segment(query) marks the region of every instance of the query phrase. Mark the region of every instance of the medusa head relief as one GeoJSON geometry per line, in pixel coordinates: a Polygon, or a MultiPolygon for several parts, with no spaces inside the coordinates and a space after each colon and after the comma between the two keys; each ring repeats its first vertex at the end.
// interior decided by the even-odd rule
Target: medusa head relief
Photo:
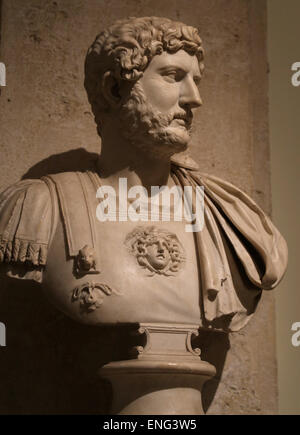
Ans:
{"type": "Polygon", "coordinates": [[[145,227],[138,227],[128,234],[125,240],[125,245],[136,258],[137,262],[143,269],[147,269],[150,273],[150,276],[154,276],[155,274],[169,276],[174,276],[181,270],[185,262],[185,253],[183,247],[175,234],[163,229],[160,229],[153,226],[145,227]]]}

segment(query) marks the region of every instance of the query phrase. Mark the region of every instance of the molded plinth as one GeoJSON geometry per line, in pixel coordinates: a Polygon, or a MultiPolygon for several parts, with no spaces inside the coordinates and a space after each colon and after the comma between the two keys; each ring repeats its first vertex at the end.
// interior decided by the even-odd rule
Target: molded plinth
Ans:
{"type": "Polygon", "coordinates": [[[191,348],[191,338],[193,334],[198,335],[198,325],[159,325],[141,324],[138,333],[145,334],[146,345],[135,347],[136,359],[109,363],[99,370],[99,374],[111,382],[113,390],[113,400],[110,414],[126,414],[147,415],[156,414],[161,415],[166,414],[181,415],[179,414],[194,415],[203,414],[201,392],[203,383],[215,375],[215,368],[207,362],[201,360],[199,356],[200,350],[191,348]]]}

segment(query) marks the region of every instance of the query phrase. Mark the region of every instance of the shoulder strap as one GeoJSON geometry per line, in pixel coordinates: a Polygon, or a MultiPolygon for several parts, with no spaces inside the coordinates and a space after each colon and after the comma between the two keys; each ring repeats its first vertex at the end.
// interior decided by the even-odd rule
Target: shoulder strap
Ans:
{"type": "Polygon", "coordinates": [[[68,253],[70,257],[75,257],[82,248],[86,245],[95,248],[97,244],[95,224],[96,214],[96,195],[95,188],[88,173],[74,172],[66,172],[47,176],[55,185],[58,198],[68,246],[68,253]]]}

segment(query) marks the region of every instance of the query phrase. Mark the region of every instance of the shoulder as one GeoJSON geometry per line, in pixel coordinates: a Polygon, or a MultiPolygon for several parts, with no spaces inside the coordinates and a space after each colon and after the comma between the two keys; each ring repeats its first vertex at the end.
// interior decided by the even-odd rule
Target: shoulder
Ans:
{"type": "Polygon", "coordinates": [[[248,276],[255,285],[264,289],[272,289],[280,282],[287,268],[288,254],[288,248],[285,240],[270,218],[251,197],[233,184],[218,177],[206,174],[195,173],[192,176],[197,183],[203,185],[207,201],[207,205],[212,211],[217,221],[232,244],[233,248],[243,263],[248,276]],[[259,274],[253,273],[253,270],[258,268],[257,264],[261,265],[259,274]]]}
{"type": "MultiPolygon", "coordinates": [[[[17,278],[32,279],[41,282],[42,278],[41,273],[28,273],[33,269],[43,271],[46,265],[48,253],[59,219],[63,221],[68,247],[68,254],[72,256],[77,255],[78,251],[82,246],[81,234],[82,225],[91,226],[93,201],[96,197],[95,190],[99,182],[97,173],[92,171],[84,172],[66,172],[48,175],[41,179],[23,180],[9,187],[0,194],[0,262],[14,268],[12,275],[17,278]],[[77,213],[80,208],[81,212],[77,213]]],[[[90,233],[94,234],[94,229],[90,228],[90,233]]],[[[93,245],[93,240],[89,241],[93,245]]]]}
{"type": "Polygon", "coordinates": [[[51,231],[52,215],[52,208],[51,195],[47,183],[41,179],[39,180],[27,180],[21,181],[9,187],[0,194],[0,262],[13,263],[25,263],[34,266],[41,266],[45,265],[49,240],[51,231]]]}
{"type": "Polygon", "coordinates": [[[10,186],[0,193],[0,213],[2,212],[3,208],[13,204],[19,198],[24,196],[28,193],[32,194],[33,193],[36,195],[49,196],[49,190],[45,182],[41,179],[29,179],[27,180],[23,180],[16,183],[10,186]]]}

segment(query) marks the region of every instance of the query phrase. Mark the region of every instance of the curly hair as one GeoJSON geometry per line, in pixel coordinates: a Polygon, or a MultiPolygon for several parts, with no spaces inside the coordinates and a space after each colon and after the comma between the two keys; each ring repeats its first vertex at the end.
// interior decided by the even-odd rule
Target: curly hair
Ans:
{"type": "Polygon", "coordinates": [[[97,36],[94,42],[88,51],[85,63],[85,87],[94,113],[108,109],[107,105],[102,93],[101,86],[101,78],[106,71],[111,70],[119,80],[123,80],[135,82],[140,78],[154,56],[160,54],[164,51],[171,53],[175,53],[181,49],[192,55],[196,55],[199,61],[200,73],[204,70],[202,42],[197,29],[179,22],[165,18],[157,17],[131,18],[119,20],[97,36]]]}

